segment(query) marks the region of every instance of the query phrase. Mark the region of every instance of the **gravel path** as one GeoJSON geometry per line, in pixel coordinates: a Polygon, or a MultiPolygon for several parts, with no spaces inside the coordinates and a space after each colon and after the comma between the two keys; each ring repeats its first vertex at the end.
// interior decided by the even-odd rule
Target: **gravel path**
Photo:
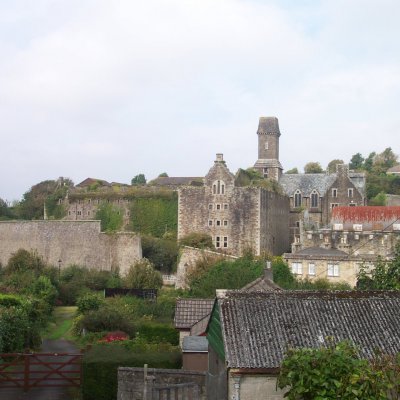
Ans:
{"type": "MultiPolygon", "coordinates": [[[[23,392],[22,389],[0,389],[0,400],[73,400],[67,392],[67,388],[35,388],[26,393],[23,392]]],[[[41,352],[46,353],[79,353],[79,351],[71,342],[62,339],[58,340],[44,340],[42,345],[41,352]]]]}

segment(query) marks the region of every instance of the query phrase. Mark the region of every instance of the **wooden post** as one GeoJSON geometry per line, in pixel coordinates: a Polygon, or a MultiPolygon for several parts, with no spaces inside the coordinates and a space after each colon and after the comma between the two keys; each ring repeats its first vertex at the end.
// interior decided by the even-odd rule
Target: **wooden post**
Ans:
{"type": "Polygon", "coordinates": [[[28,354],[24,354],[24,392],[27,392],[29,389],[29,378],[30,360],[30,355],[28,354]]]}

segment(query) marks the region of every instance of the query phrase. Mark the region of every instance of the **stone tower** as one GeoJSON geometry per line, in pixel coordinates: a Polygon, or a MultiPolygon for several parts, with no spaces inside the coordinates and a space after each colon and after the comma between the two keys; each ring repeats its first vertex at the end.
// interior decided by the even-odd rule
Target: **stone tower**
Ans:
{"type": "Polygon", "coordinates": [[[258,159],[254,166],[258,170],[262,173],[264,177],[279,181],[283,169],[279,161],[279,141],[280,133],[278,119],[275,117],[260,117],[257,133],[258,137],[258,159]]]}

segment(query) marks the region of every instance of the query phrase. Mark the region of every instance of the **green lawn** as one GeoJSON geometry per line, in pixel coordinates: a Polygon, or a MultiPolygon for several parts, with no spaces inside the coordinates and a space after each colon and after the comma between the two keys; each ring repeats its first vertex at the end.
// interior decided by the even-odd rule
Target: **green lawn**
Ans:
{"type": "Polygon", "coordinates": [[[63,339],[72,340],[73,336],[71,330],[73,320],[76,315],[77,307],[73,306],[64,306],[62,307],[56,307],[53,312],[52,319],[43,335],[43,339],[50,339],[54,340],[59,339],[63,339]]]}

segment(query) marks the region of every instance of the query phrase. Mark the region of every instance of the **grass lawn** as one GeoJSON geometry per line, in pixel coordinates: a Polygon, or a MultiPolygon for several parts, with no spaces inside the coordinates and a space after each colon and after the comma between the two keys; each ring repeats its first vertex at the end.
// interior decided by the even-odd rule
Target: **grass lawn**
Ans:
{"type": "Polygon", "coordinates": [[[73,320],[76,315],[77,307],[73,306],[64,306],[62,307],[56,307],[53,312],[51,320],[46,330],[42,336],[45,339],[49,339],[53,340],[60,339],[73,340],[74,338],[71,331],[73,320]]]}

